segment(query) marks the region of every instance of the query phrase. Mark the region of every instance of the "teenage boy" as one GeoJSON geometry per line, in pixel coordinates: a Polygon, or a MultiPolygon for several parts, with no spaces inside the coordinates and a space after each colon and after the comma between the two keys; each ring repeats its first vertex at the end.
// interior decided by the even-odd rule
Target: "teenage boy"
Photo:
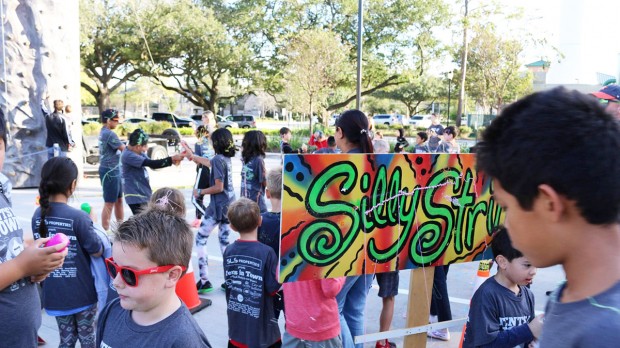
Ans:
{"type": "Polygon", "coordinates": [[[119,112],[114,109],[107,109],[101,113],[101,120],[103,124],[98,139],[100,155],[99,177],[102,185],[104,202],[104,207],[102,210],[101,223],[106,232],[110,227],[110,219],[113,210],[118,223],[124,220],[123,195],[121,179],[120,160],[120,154],[125,149],[125,145],[121,142],[119,138],[113,131],[118,125],[119,121],[119,112]]]}
{"type": "Polygon", "coordinates": [[[496,275],[486,280],[475,293],[471,301],[463,348],[488,346],[499,347],[515,347],[526,348],[527,344],[539,336],[542,329],[541,317],[534,318],[534,295],[528,287],[536,273],[536,269],[523,254],[513,247],[505,227],[499,227],[494,234],[491,246],[497,266],[498,266],[496,275]]]}
{"type": "Polygon", "coordinates": [[[514,246],[524,254],[535,267],[547,267],[558,264],[563,266],[567,280],[551,295],[546,308],[544,325],[539,347],[615,347],[620,341],[620,183],[620,161],[616,160],[620,151],[620,125],[612,115],[606,112],[598,101],[590,96],[559,87],[528,96],[507,107],[488,127],[476,149],[478,169],[494,179],[494,199],[505,211],[505,224],[514,246]]]}
{"type": "Polygon", "coordinates": [[[131,342],[141,347],[211,347],[206,337],[185,306],[175,293],[176,284],[185,272],[190,261],[193,242],[193,234],[183,218],[158,210],[147,210],[122,223],[114,233],[114,242],[112,248],[112,258],[106,259],[106,265],[119,296],[105,307],[100,316],[97,331],[97,347],[126,347],[131,342]]]}
{"type": "Polygon", "coordinates": [[[232,229],[240,234],[240,238],[228,246],[224,252],[224,260],[223,265],[226,284],[226,292],[228,323],[229,347],[250,348],[276,348],[281,346],[279,326],[274,314],[273,301],[271,297],[275,295],[281,286],[276,280],[277,256],[271,248],[257,241],[257,230],[261,222],[259,205],[243,196],[228,207],[228,217],[232,229]]]}

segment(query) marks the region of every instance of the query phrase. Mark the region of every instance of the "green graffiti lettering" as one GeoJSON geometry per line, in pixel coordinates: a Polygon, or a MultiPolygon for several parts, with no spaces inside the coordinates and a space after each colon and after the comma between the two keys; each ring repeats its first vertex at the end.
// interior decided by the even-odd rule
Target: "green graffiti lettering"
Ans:
{"type": "Polygon", "coordinates": [[[468,169],[463,176],[463,180],[456,181],[454,187],[454,192],[460,192],[460,194],[455,194],[454,196],[458,201],[458,206],[454,207],[457,209],[455,229],[454,238],[455,242],[454,247],[457,254],[461,254],[463,251],[463,245],[462,240],[463,236],[467,234],[466,224],[464,220],[465,214],[471,205],[475,200],[475,194],[470,191],[472,186],[473,178],[472,172],[468,169]],[[464,227],[466,231],[463,231],[464,227]]]}
{"type": "Polygon", "coordinates": [[[385,204],[382,204],[386,197],[387,191],[387,177],[386,170],[385,166],[380,166],[377,172],[372,193],[372,204],[375,208],[372,212],[374,220],[378,226],[385,226],[387,222],[384,216],[385,214],[386,208],[385,204]]]}

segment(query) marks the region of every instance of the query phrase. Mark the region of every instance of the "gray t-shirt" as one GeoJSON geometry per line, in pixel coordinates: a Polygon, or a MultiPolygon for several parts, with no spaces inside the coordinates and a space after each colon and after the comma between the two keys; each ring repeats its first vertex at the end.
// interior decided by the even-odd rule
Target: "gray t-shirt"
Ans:
{"type": "Polygon", "coordinates": [[[134,204],[147,203],[150,199],[152,192],[150,185],[148,171],[143,165],[144,161],[148,158],[145,154],[137,154],[128,148],[127,148],[121,153],[122,173],[122,181],[125,194],[125,199],[128,204],[134,204]]]}
{"type": "Polygon", "coordinates": [[[258,156],[243,164],[241,175],[241,196],[249,199],[257,203],[259,206],[261,213],[267,212],[267,209],[265,201],[265,196],[263,184],[266,180],[265,175],[265,164],[263,158],[258,156]]]}
{"type": "Polygon", "coordinates": [[[597,295],[580,301],[567,303],[559,303],[558,299],[565,287],[565,283],[560,286],[550,297],[546,307],[544,324],[540,342],[540,348],[598,347],[617,347],[620,343],[620,282],[617,282],[613,287],[597,295]]]}
{"type": "MultiPolygon", "coordinates": [[[[41,305],[36,285],[27,277],[16,281],[0,291],[0,347],[37,347],[37,332],[41,324],[41,305]]],[[[23,231],[6,198],[0,194],[0,237],[0,264],[12,260],[24,250],[23,237],[23,231]]]]}
{"type": "Polygon", "coordinates": [[[135,323],[131,317],[131,311],[123,309],[120,304],[120,299],[115,299],[106,306],[99,317],[97,328],[97,341],[96,347],[105,348],[131,347],[136,348],[143,347],[154,348],[158,347],[173,348],[211,348],[210,343],[184,304],[168,317],[152,325],[142,326],[135,323]]]}
{"type": "Polygon", "coordinates": [[[232,180],[232,163],[230,158],[219,154],[211,159],[211,169],[210,186],[214,186],[216,180],[221,180],[224,185],[224,190],[219,193],[211,195],[210,202],[205,215],[214,218],[217,222],[224,223],[228,223],[227,213],[228,207],[236,198],[234,191],[232,180]]]}
{"type": "Polygon", "coordinates": [[[102,127],[99,137],[100,167],[110,169],[118,167],[120,158],[120,156],[117,152],[122,143],[116,134],[107,127],[102,127]]]}
{"type": "Polygon", "coordinates": [[[492,343],[496,346],[509,347],[518,347],[522,348],[534,338],[527,324],[534,318],[535,314],[533,293],[526,286],[519,286],[520,291],[518,295],[498,283],[492,276],[484,282],[475,293],[471,301],[466,331],[462,347],[466,348],[483,346],[492,343]]]}
{"type": "Polygon", "coordinates": [[[276,279],[277,257],[273,250],[268,246],[257,241],[237,240],[226,248],[224,252],[224,260],[223,264],[225,280],[227,285],[226,290],[229,338],[250,348],[266,348],[280,340],[280,333],[278,323],[274,312],[272,296],[279,290],[280,286],[276,279]]]}

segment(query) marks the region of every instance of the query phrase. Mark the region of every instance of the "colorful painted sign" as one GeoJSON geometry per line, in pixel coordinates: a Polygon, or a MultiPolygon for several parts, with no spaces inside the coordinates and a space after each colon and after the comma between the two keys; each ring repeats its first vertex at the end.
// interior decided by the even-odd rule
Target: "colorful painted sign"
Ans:
{"type": "Polygon", "coordinates": [[[492,229],[503,220],[502,210],[492,197],[492,186],[489,177],[475,171],[475,155],[425,154],[323,154],[319,155],[288,155],[284,157],[283,178],[280,265],[280,280],[284,282],[383,272],[427,266],[434,266],[490,258],[491,252],[487,247],[492,229]]]}

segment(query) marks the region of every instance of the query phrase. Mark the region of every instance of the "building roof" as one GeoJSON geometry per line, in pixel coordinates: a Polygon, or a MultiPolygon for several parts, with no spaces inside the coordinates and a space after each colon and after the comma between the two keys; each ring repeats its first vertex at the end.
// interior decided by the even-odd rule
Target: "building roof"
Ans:
{"type": "Polygon", "coordinates": [[[541,67],[546,68],[550,66],[550,62],[548,61],[540,60],[535,62],[527,64],[526,67],[541,67]]]}

